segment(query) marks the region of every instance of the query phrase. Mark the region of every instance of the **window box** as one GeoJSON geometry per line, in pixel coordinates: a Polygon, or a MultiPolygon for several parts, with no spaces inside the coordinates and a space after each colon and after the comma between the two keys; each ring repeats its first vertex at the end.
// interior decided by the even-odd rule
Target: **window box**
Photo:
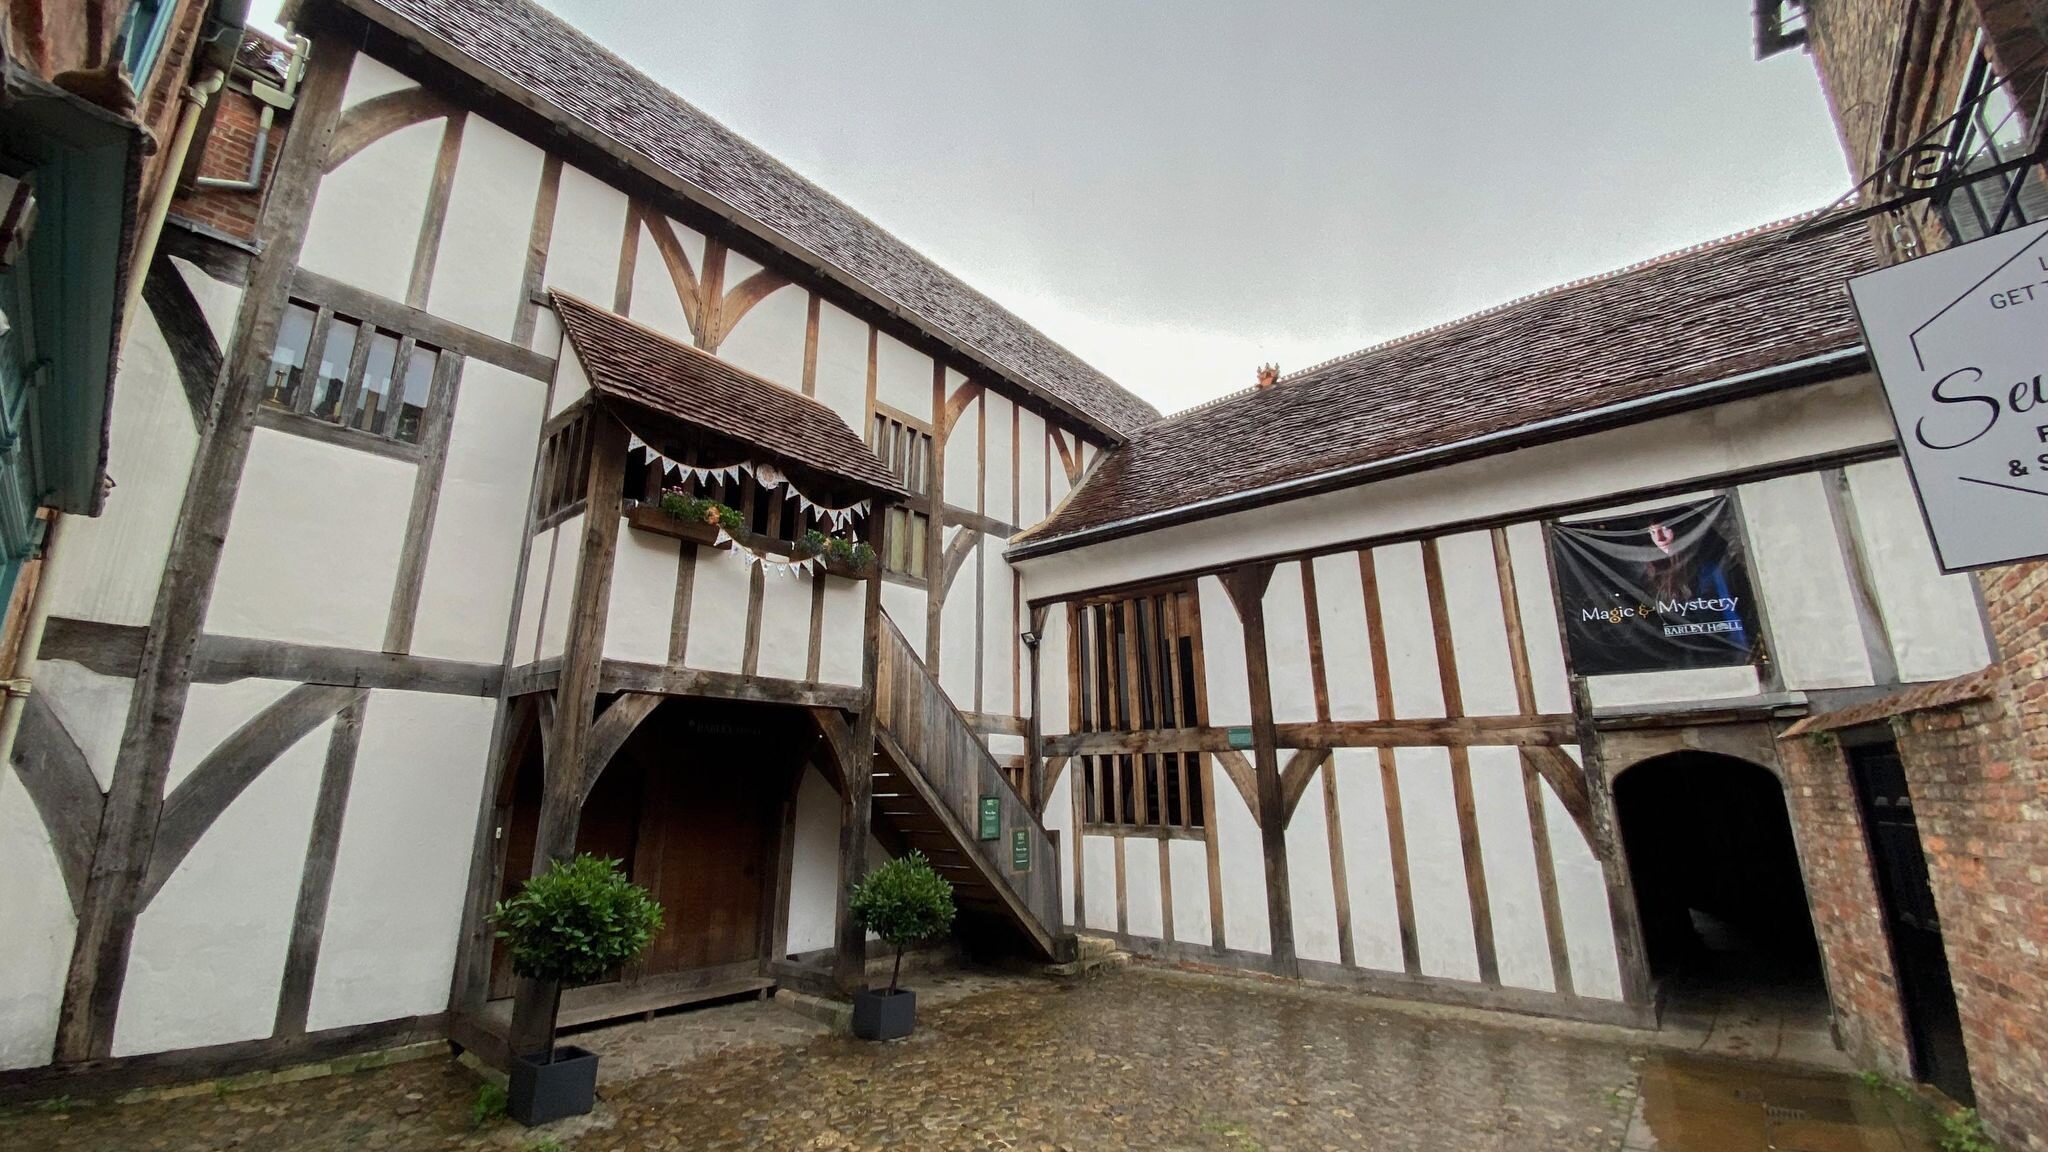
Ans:
{"type": "Polygon", "coordinates": [[[729,549],[730,541],[721,543],[718,539],[719,526],[707,522],[683,519],[671,515],[657,507],[643,504],[627,508],[624,516],[630,526],[645,531],[674,538],[701,546],[729,549]]]}

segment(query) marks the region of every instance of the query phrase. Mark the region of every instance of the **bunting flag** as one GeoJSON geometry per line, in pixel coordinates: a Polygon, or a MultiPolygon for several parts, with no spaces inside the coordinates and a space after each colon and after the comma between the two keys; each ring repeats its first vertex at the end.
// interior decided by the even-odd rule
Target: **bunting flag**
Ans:
{"type": "Polygon", "coordinates": [[[866,515],[870,502],[865,499],[837,507],[817,502],[797,488],[785,473],[772,464],[743,461],[719,467],[702,467],[685,464],[666,457],[637,435],[629,431],[629,452],[643,452],[649,462],[658,462],[662,469],[664,486],[669,485],[673,476],[675,485],[691,480],[701,483],[723,483],[736,480],[744,475],[767,488],[787,484],[804,514],[830,524],[834,531],[844,531],[855,518],[866,515]]]}
{"type": "Polygon", "coordinates": [[[823,567],[824,559],[822,555],[816,555],[802,559],[783,559],[755,550],[732,536],[721,527],[716,532],[715,540],[718,545],[730,545],[733,551],[749,564],[793,576],[810,575],[823,567]]]}

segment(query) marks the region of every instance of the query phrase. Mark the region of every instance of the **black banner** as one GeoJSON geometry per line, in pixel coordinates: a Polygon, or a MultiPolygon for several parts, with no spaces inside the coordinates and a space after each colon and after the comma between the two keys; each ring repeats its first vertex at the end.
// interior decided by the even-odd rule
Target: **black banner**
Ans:
{"type": "Polygon", "coordinates": [[[1562,614],[1574,673],[1596,675],[1751,664],[1757,630],[1754,604],[1732,506],[1724,496],[1705,501],[1593,522],[1551,524],[1562,614]]]}

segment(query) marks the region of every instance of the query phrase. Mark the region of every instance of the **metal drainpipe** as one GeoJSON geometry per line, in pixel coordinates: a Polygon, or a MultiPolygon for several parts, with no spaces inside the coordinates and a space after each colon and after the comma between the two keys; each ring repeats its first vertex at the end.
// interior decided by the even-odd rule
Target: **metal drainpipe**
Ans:
{"type": "MultiPolygon", "coordinates": [[[[263,108],[259,118],[258,130],[246,177],[239,180],[214,177],[198,177],[196,187],[215,190],[249,192],[260,189],[270,136],[279,105],[263,99],[263,108]]],[[[294,51],[291,62],[287,67],[282,93],[285,107],[290,107],[303,73],[305,59],[310,49],[309,41],[303,36],[294,36],[292,42],[294,51]]]]}
{"type": "MultiPolygon", "coordinates": [[[[184,104],[170,151],[162,168],[159,185],[154,189],[130,264],[121,319],[121,338],[116,347],[125,345],[126,329],[141,306],[144,282],[155,253],[202,111],[212,95],[220,90],[226,79],[226,73],[216,68],[180,94],[184,104]]],[[[0,760],[4,760],[6,744],[0,739],[0,760]]]]}
{"type": "Polygon", "coordinates": [[[28,614],[11,672],[12,678],[0,683],[4,690],[4,711],[0,711],[0,764],[11,764],[13,750],[20,727],[26,698],[32,690],[38,651],[49,615],[50,559],[65,517],[58,512],[50,517],[43,536],[36,583],[27,606],[28,614]]]}

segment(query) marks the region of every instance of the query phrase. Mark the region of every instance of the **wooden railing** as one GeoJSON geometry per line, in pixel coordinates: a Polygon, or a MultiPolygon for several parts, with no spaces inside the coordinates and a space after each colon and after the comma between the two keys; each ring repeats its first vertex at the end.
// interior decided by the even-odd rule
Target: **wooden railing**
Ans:
{"type": "Polygon", "coordinates": [[[953,829],[963,848],[971,851],[1013,919],[1050,956],[1063,929],[1061,921],[1059,863],[1051,841],[1038,817],[1015,789],[905,638],[885,616],[881,650],[878,655],[877,726],[886,751],[892,742],[900,749],[903,772],[918,777],[928,802],[953,829]],[[981,798],[995,797],[999,811],[998,837],[986,840],[979,838],[981,798]],[[1020,854],[1028,863],[1018,869],[1020,854]]]}

